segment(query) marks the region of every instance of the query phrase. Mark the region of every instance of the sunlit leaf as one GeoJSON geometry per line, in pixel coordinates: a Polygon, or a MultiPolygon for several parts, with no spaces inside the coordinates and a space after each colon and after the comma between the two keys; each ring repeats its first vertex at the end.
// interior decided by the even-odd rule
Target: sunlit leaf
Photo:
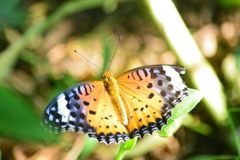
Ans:
{"type": "Polygon", "coordinates": [[[199,91],[191,89],[189,89],[190,94],[191,95],[186,98],[179,104],[174,108],[172,112],[172,116],[168,121],[167,125],[163,127],[161,131],[158,132],[160,137],[168,137],[172,135],[175,131],[176,129],[176,125],[174,119],[176,119],[189,113],[200,101],[203,97],[203,94],[199,91]]]}
{"type": "Polygon", "coordinates": [[[137,138],[136,138],[129,140],[124,143],[121,143],[121,145],[117,156],[116,160],[120,160],[123,159],[124,155],[128,152],[126,151],[130,151],[136,144],[137,140],[137,138]]]}

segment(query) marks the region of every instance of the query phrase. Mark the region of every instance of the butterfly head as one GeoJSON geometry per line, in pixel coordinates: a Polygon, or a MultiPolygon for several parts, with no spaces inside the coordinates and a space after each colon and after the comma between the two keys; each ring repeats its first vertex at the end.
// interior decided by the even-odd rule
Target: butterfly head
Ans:
{"type": "Polygon", "coordinates": [[[113,79],[113,74],[111,72],[107,71],[102,75],[103,81],[111,81],[112,77],[113,79]]]}
{"type": "Polygon", "coordinates": [[[105,88],[110,95],[113,93],[111,92],[115,92],[117,84],[117,80],[114,78],[112,73],[108,71],[106,71],[102,76],[105,88]]]}

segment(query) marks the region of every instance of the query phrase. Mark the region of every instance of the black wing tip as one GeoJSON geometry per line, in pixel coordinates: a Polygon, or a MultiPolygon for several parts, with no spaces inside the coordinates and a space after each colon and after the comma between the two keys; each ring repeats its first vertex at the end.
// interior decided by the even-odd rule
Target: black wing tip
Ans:
{"type": "Polygon", "coordinates": [[[175,71],[179,73],[180,74],[185,74],[185,67],[181,66],[174,65],[172,66],[175,70],[175,71]]]}
{"type": "Polygon", "coordinates": [[[148,65],[137,67],[127,71],[124,73],[123,74],[137,70],[139,70],[145,68],[161,68],[162,70],[162,67],[170,67],[174,69],[177,73],[181,74],[185,74],[185,67],[177,65],[160,64],[155,64],[157,65],[148,65]]]}

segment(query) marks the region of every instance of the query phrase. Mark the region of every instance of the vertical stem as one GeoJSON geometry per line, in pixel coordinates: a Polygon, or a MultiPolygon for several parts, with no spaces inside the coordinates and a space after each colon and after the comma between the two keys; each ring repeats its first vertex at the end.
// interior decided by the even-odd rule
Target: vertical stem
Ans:
{"type": "Polygon", "coordinates": [[[237,151],[238,153],[239,158],[240,156],[240,140],[239,139],[235,128],[236,128],[234,124],[234,122],[231,115],[231,112],[235,112],[233,111],[228,111],[228,119],[231,130],[233,137],[234,141],[236,144],[237,151]]]}
{"type": "Polygon", "coordinates": [[[222,85],[216,74],[211,66],[202,54],[198,48],[192,37],[180,16],[174,4],[171,0],[141,0],[140,3],[144,8],[144,9],[152,21],[153,26],[154,25],[158,32],[161,32],[165,37],[168,42],[169,46],[174,50],[180,61],[188,70],[192,81],[197,88],[204,93],[205,96],[204,101],[208,110],[212,115],[218,125],[225,125],[227,119],[226,100],[222,85]]]}

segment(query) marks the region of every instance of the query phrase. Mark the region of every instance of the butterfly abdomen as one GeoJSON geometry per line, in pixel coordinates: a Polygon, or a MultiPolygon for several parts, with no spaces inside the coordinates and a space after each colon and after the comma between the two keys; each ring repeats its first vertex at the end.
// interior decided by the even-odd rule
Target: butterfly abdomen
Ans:
{"type": "Polygon", "coordinates": [[[105,88],[109,95],[114,105],[115,104],[117,107],[117,109],[121,117],[122,121],[123,124],[126,125],[128,124],[128,118],[126,110],[123,102],[120,96],[119,89],[117,82],[117,81],[110,72],[106,71],[103,75],[103,81],[105,88]]]}

